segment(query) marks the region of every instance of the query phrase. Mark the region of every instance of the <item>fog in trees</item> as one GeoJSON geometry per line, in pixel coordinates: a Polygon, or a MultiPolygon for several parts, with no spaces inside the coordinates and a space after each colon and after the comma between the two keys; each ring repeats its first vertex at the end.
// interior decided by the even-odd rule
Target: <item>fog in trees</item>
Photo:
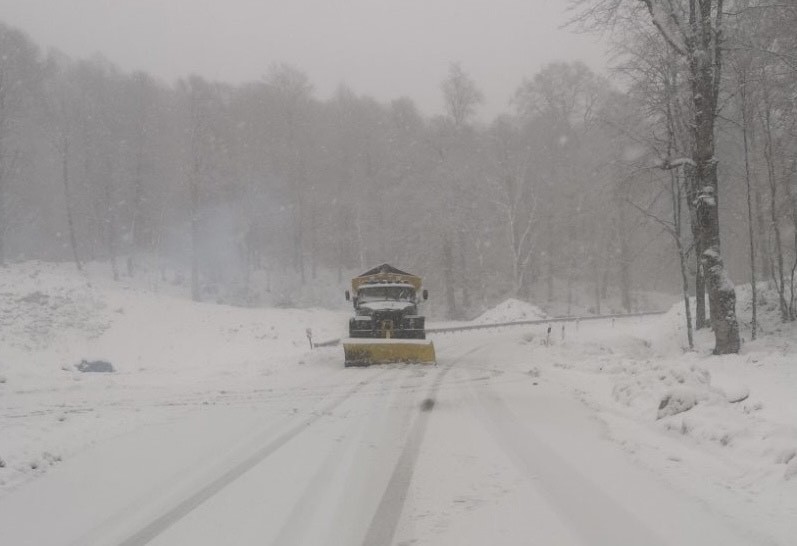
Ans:
{"type": "Polygon", "coordinates": [[[755,279],[775,284],[783,321],[797,318],[794,278],[797,268],[797,199],[795,25],[797,9],[787,4],[766,6],[752,0],[719,3],[687,1],[587,0],[575,2],[575,25],[595,31],[611,27],[617,56],[611,76],[597,74],[581,62],[553,62],[535,73],[516,74],[518,86],[503,113],[489,120],[481,110],[484,94],[466,64],[454,61],[437,78],[443,110],[425,116],[409,96],[381,102],[343,84],[331,96],[321,97],[303,67],[282,63],[264,66],[262,79],[234,84],[192,76],[171,84],[143,72],[125,73],[100,56],[75,60],[53,51],[46,53],[22,32],[0,24],[0,264],[31,259],[103,263],[115,279],[148,274],[183,287],[194,300],[249,305],[335,305],[323,288],[344,285],[349,276],[385,261],[422,275],[434,297],[433,316],[467,319],[508,296],[551,305],[560,313],[640,311],[652,305],[643,295],[657,291],[683,298],[697,328],[712,326],[718,335],[717,352],[738,351],[735,320],[752,321],[751,310],[735,309],[732,285],[755,279]],[[708,287],[708,314],[701,297],[708,287]]]}

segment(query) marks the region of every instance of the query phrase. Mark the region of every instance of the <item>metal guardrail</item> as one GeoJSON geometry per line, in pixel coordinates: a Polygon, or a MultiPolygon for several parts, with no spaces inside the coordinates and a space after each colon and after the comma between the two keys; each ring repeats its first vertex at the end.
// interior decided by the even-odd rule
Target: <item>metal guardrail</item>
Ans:
{"type": "Polygon", "coordinates": [[[498,323],[467,325],[450,327],[434,328],[427,328],[426,333],[450,333],[463,331],[487,329],[514,326],[534,325],[567,322],[576,322],[592,320],[605,319],[630,318],[637,317],[661,315],[667,311],[655,311],[653,312],[620,314],[583,316],[575,317],[571,316],[565,317],[553,317],[545,319],[539,319],[498,323]]]}
{"type": "MultiPolygon", "coordinates": [[[[426,329],[426,334],[440,334],[507,327],[571,322],[575,322],[604,319],[618,319],[662,315],[667,311],[652,311],[649,312],[602,315],[556,317],[541,319],[484,324],[477,324],[447,327],[431,328],[426,329]]],[[[329,347],[336,346],[341,342],[341,338],[337,338],[320,342],[314,343],[312,347],[329,347]]]]}

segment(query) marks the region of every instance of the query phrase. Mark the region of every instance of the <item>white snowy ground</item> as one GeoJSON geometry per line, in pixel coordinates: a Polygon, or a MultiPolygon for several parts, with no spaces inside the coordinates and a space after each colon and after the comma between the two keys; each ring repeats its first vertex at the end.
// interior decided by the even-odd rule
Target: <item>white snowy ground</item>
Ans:
{"type": "Polygon", "coordinates": [[[545,343],[545,326],[436,336],[439,366],[396,365],[344,370],[341,348],[308,350],[305,329],[311,327],[317,338],[336,337],[345,329],[346,315],[327,311],[255,310],[200,304],[92,277],[92,283],[63,266],[24,264],[0,272],[0,544],[26,545],[153,544],[368,544],[714,545],[794,544],[797,533],[797,330],[779,326],[771,311],[764,317],[765,335],[737,356],[710,357],[710,337],[701,333],[698,352],[685,353],[676,310],[664,317],[569,324],[545,343]],[[116,373],[80,373],[73,367],[83,359],[104,359],[115,365],[116,373]]]}

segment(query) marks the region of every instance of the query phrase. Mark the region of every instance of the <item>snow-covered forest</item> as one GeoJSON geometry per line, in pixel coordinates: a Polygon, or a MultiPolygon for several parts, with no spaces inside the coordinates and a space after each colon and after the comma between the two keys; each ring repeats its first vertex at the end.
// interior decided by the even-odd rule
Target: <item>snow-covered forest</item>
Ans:
{"type": "Polygon", "coordinates": [[[289,2],[238,0],[0,2],[0,286],[0,543],[19,545],[465,545],[501,544],[793,546],[797,527],[797,37],[797,2],[769,0],[495,0],[491,2],[366,0],[289,2]],[[606,68],[567,39],[580,33],[611,53],[606,68]],[[82,57],[75,35],[102,53],[82,57]]]}
{"type": "MultiPolygon", "coordinates": [[[[479,115],[483,95],[465,67],[455,61],[439,80],[446,111],[424,117],[408,97],[382,103],[342,85],[332,97],[319,97],[302,67],[272,63],[259,80],[237,86],[193,76],[170,85],[143,73],[123,73],[105,58],[71,59],[55,51],[44,52],[22,32],[4,25],[0,30],[0,260],[5,263],[33,259],[107,262],[114,275],[135,275],[140,261],[184,269],[186,287],[198,301],[225,292],[228,301],[257,304],[259,292],[252,279],[289,274],[301,284],[312,283],[322,269],[346,280],[347,274],[387,260],[427,274],[429,286],[445,300],[445,314],[457,318],[472,316],[505,296],[565,301],[577,287],[594,312],[607,311],[603,300],[612,295],[624,310],[632,310],[634,290],[678,292],[686,281],[692,294],[699,269],[692,220],[696,217],[694,102],[689,56],[679,54],[678,36],[651,17],[645,4],[608,1],[576,4],[574,27],[611,28],[617,54],[609,79],[578,63],[551,63],[535,74],[517,74],[521,84],[507,102],[506,113],[490,120],[479,115]],[[684,258],[683,282],[678,253],[684,258]]],[[[730,2],[720,22],[715,135],[722,255],[733,282],[750,282],[754,261],[758,281],[771,281],[779,288],[784,319],[794,319],[796,302],[791,289],[797,243],[797,175],[795,171],[796,9],[789,5],[766,6],[753,2],[730,2]]]]}

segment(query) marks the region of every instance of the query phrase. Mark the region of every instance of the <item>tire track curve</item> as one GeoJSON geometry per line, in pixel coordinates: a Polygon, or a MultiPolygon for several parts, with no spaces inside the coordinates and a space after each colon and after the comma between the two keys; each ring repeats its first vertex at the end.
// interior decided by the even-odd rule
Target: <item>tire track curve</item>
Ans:
{"type": "Polygon", "coordinates": [[[506,451],[518,469],[525,474],[534,477],[540,491],[554,509],[577,535],[587,544],[594,544],[618,546],[637,546],[641,544],[652,546],[662,546],[662,540],[650,530],[623,506],[609,496],[574,467],[569,464],[532,431],[522,424],[515,414],[497,394],[489,392],[489,386],[467,383],[465,387],[474,407],[482,408],[478,413],[483,425],[493,437],[506,451]]]}
{"type": "Polygon", "coordinates": [[[364,387],[388,372],[393,368],[386,367],[371,377],[360,381],[346,392],[318,410],[313,415],[290,428],[243,460],[167,511],[119,543],[119,546],[142,546],[153,540],[213,496],[274,453],[293,439],[350,398],[364,387]]]}
{"type": "MultiPolygon", "coordinates": [[[[383,381],[385,386],[373,394],[367,410],[361,410],[362,416],[351,421],[345,432],[345,440],[338,443],[329,451],[324,459],[316,468],[303,493],[282,525],[279,533],[270,543],[274,546],[290,546],[298,544],[321,544],[315,525],[308,525],[308,522],[331,517],[329,513],[335,510],[326,503],[335,503],[338,499],[334,497],[336,489],[335,484],[341,480],[341,465],[356,464],[364,446],[377,430],[384,429],[385,421],[391,414],[395,404],[405,396],[408,387],[418,387],[418,376],[406,373],[408,365],[403,365],[391,377],[383,381]]],[[[330,529],[325,539],[327,544],[344,544],[339,534],[330,529]]]]}

